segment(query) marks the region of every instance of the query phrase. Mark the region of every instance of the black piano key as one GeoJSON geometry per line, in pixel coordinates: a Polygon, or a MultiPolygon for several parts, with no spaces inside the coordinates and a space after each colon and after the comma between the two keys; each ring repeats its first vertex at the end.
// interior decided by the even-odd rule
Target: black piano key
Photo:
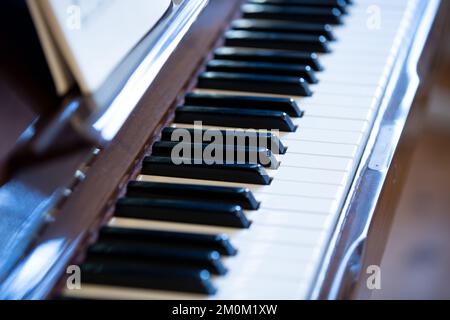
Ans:
{"type": "MultiPolygon", "coordinates": [[[[191,128],[188,129],[182,128],[183,129],[168,127],[162,130],[161,141],[169,141],[178,142],[172,139],[173,135],[176,130],[186,130],[193,142],[196,134],[197,135],[202,138],[207,132],[211,135],[221,135],[226,139],[233,140],[235,145],[242,146],[246,146],[250,145],[250,141],[258,140],[258,146],[264,145],[266,147],[274,154],[286,154],[287,149],[278,137],[269,132],[262,132],[239,130],[219,130],[215,129],[203,130],[191,128]]],[[[210,95],[206,94],[198,94],[199,99],[202,96],[206,97],[210,95]]]]}
{"type": "Polygon", "coordinates": [[[91,263],[88,261],[82,265],[81,269],[83,277],[83,283],[87,283],[114,286],[147,289],[163,290],[213,295],[217,291],[212,283],[210,273],[204,269],[198,269],[158,267],[139,266],[123,263],[91,263]]]}
{"type": "Polygon", "coordinates": [[[278,111],[284,112],[293,117],[303,117],[303,112],[300,108],[295,100],[290,98],[254,96],[246,96],[228,95],[204,93],[190,93],[185,96],[185,104],[190,105],[212,107],[239,108],[237,109],[254,109],[278,111]]]}
{"type": "Polygon", "coordinates": [[[251,110],[227,108],[219,108],[203,107],[188,106],[177,108],[176,112],[175,121],[177,123],[193,124],[198,121],[201,121],[204,125],[217,126],[226,126],[238,128],[262,129],[273,130],[279,130],[285,132],[296,132],[296,127],[292,121],[292,120],[286,113],[277,111],[251,110]]]}
{"type": "Polygon", "coordinates": [[[241,163],[255,163],[272,169],[276,169],[279,167],[280,163],[268,148],[253,146],[246,146],[242,147],[240,146],[212,143],[213,144],[203,143],[194,143],[176,142],[160,141],[154,143],[152,147],[152,155],[163,157],[173,157],[181,159],[186,158],[194,159],[196,154],[200,154],[204,160],[211,161],[217,161],[224,164],[228,158],[232,159],[233,163],[236,163],[238,158],[241,163]],[[204,153],[205,149],[213,146],[217,150],[222,150],[222,155],[220,159],[214,158],[218,155],[213,155],[210,157],[204,153]],[[175,148],[180,147],[184,150],[190,150],[189,155],[181,154],[173,154],[175,148]]]}
{"type": "Polygon", "coordinates": [[[322,71],[323,69],[319,61],[317,53],[273,50],[243,48],[221,47],[214,51],[214,58],[217,59],[227,60],[244,61],[264,62],[283,63],[292,64],[309,65],[316,71],[322,71]]]}
{"type": "Polygon", "coordinates": [[[230,30],[225,33],[225,45],[233,47],[258,48],[263,49],[274,49],[312,52],[327,53],[331,52],[328,41],[324,36],[320,35],[298,34],[293,34],[278,32],[258,32],[252,31],[230,30]]]}
{"type": "Polygon", "coordinates": [[[287,76],[297,77],[305,79],[309,84],[316,84],[318,81],[311,67],[306,65],[297,65],[276,63],[258,62],[249,62],[226,60],[210,60],[207,65],[207,71],[220,72],[243,73],[268,75],[287,76]]]}
{"type": "MultiPolygon", "coordinates": [[[[188,233],[165,231],[154,230],[136,229],[116,227],[111,227],[107,226],[102,228],[99,233],[99,240],[104,241],[133,244],[150,245],[154,245],[156,246],[190,250],[192,249],[216,251],[223,255],[229,256],[233,256],[237,254],[237,249],[231,244],[227,235],[215,235],[188,233]]],[[[134,189],[137,194],[143,192],[141,188],[138,190],[134,189]]]]}
{"type": "Polygon", "coordinates": [[[204,163],[186,163],[175,165],[170,158],[152,157],[146,157],[143,162],[142,174],[147,175],[154,175],[192,179],[209,180],[264,185],[269,185],[271,180],[264,168],[260,165],[254,164],[215,164],[211,165],[204,163]]]}
{"type": "Polygon", "coordinates": [[[102,262],[108,263],[111,262],[119,262],[123,261],[130,264],[151,267],[170,267],[172,266],[183,267],[205,269],[214,274],[223,275],[227,273],[227,269],[221,261],[221,257],[219,253],[215,251],[194,250],[178,249],[174,248],[160,247],[150,244],[142,245],[117,243],[111,242],[100,241],[90,247],[88,251],[88,260],[95,263],[102,262]]]}
{"type": "Polygon", "coordinates": [[[343,13],[348,13],[348,7],[349,3],[345,0],[247,0],[247,3],[256,4],[274,5],[287,6],[303,6],[318,7],[337,8],[343,13]]]}
{"type": "Polygon", "coordinates": [[[325,24],[303,23],[299,22],[285,21],[268,20],[252,19],[237,19],[232,22],[231,27],[234,30],[246,31],[267,32],[287,33],[298,34],[307,34],[319,36],[323,36],[329,41],[335,40],[331,25],[325,24]]]}
{"type": "Polygon", "coordinates": [[[198,83],[198,88],[208,89],[225,90],[273,94],[297,96],[311,96],[312,94],[306,81],[302,78],[278,76],[272,76],[249,74],[210,72],[204,72],[199,76],[198,83]]]}
{"type": "Polygon", "coordinates": [[[253,19],[289,20],[288,21],[320,23],[331,24],[342,24],[343,13],[338,8],[334,8],[307,6],[288,6],[272,5],[250,4],[244,4],[241,8],[244,18],[253,19]]]}
{"type": "Polygon", "coordinates": [[[129,218],[170,222],[186,223],[239,228],[249,228],[250,223],[239,205],[218,204],[214,204],[197,201],[169,200],[150,199],[138,198],[129,198],[125,197],[118,200],[116,204],[115,217],[129,218]]]}
{"type": "Polygon", "coordinates": [[[259,207],[259,203],[254,197],[253,193],[246,188],[209,186],[182,184],[158,183],[138,181],[133,181],[128,184],[127,191],[127,197],[157,198],[189,200],[192,201],[201,201],[217,203],[223,203],[239,205],[244,209],[251,210],[257,210],[259,207]]]}

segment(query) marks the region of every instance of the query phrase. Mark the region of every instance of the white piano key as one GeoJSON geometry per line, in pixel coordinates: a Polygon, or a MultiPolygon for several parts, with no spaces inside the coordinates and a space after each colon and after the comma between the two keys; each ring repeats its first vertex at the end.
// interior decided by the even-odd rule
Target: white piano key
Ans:
{"type": "Polygon", "coordinates": [[[298,167],[316,169],[324,169],[344,171],[350,171],[353,164],[353,160],[348,158],[329,156],[323,156],[311,155],[303,153],[293,153],[288,156],[279,156],[279,160],[280,160],[283,167],[298,167]]]}
{"type": "Polygon", "coordinates": [[[344,185],[346,180],[348,176],[348,172],[342,171],[338,171],[315,169],[300,168],[290,167],[285,167],[281,166],[279,169],[273,172],[273,177],[279,180],[283,181],[304,182],[308,182],[322,184],[340,185],[344,185]]]}
{"type": "Polygon", "coordinates": [[[218,186],[241,187],[245,187],[252,191],[257,196],[260,194],[271,194],[286,195],[310,197],[326,198],[330,198],[332,199],[340,196],[343,190],[342,186],[334,185],[328,185],[311,183],[274,180],[270,186],[253,185],[240,183],[234,183],[217,181],[201,180],[177,178],[158,176],[142,175],[138,177],[138,181],[159,182],[200,185],[207,186],[218,186]]]}
{"type": "Polygon", "coordinates": [[[239,229],[220,227],[181,223],[164,222],[138,219],[120,218],[114,218],[110,221],[109,225],[118,227],[135,228],[147,230],[161,230],[181,232],[189,232],[211,234],[227,234],[230,238],[233,244],[239,248],[242,243],[254,241],[263,242],[288,244],[315,247],[325,236],[324,231],[310,228],[283,226],[269,226],[254,222],[250,229],[239,229]]]}
{"type": "Polygon", "coordinates": [[[296,140],[289,140],[288,147],[289,153],[296,154],[318,155],[339,157],[354,158],[358,151],[358,147],[354,145],[346,144],[331,143],[321,142],[308,141],[296,140]]]}
{"type": "Polygon", "coordinates": [[[315,117],[330,117],[339,119],[356,120],[360,120],[371,121],[375,114],[375,111],[372,109],[354,108],[348,107],[324,106],[316,106],[312,107],[306,106],[304,108],[306,113],[310,116],[315,117]]]}
{"type": "Polygon", "coordinates": [[[294,133],[286,133],[280,132],[279,136],[284,144],[285,142],[288,147],[291,141],[305,141],[314,142],[335,143],[343,145],[353,145],[357,146],[361,144],[363,140],[363,134],[358,132],[352,132],[340,131],[325,129],[304,128],[300,128],[294,133]]]}
{"type": "Polygon", "coordinates": [[[268,277],[263,279],[253,278],[233,278],[231,282],[227,277],[223,278],[218,278],[216,282],[220,289],[216,296],[212,299],[262,299],[280,300],[278,299],[304,299],[305,297],[307,285],[306,285],[305,281],[293,281],[285,278],[273,277],[268,277]]]}
{"type": "MultiPolygon", "coordinates": [[[[301,246],[286,244],[264,243],[258,243],[253,242],[249,243],[243,243],[240,245],[237,257],[240,259],[247,259],[260,258],[264,257],[271,260],[281,259],[287,261],[301,263],[305,263],[318,256],[320,252],[317,247],[301,246]]],[[[224,257],[222,260],[228,267],[228,263],[235,259],[235,257],[224,257]]]]}
{"type": "Polygon", "coordinates": [[[339,97],[327,95],[315,95],[311,97],[300,97],[295,99],[301,106],[306,105],[312,106],[317,105],[323,105],[327,106],[334,105],[332,106],[351,107],[358,107],[366,109],[369,108],[375,108],[376,104],[379,100],[375,97],[370,97],[346,96],[339,96],[339,97]]]}
{"type": "Polygon", "coordinates": [[[74,290],[64,289],[63,295],[66,297],[78,299],[90,299],[113,300],[202,300],[209,299],[207,295],[185,293],[165,291],[140,289],[141,288],[107,286],[90,284],[83,284],[80,290],[74,290]]]}
{"type": "Polygon", "coordinates": [[[365,132],[368,128],[368,122],[361,120],[350,120],[329,118],[319,117],[314,117],[306,115],[302,118],[297,118],[293,119],[293,123],[301,128],[331,129],[338,131],[346,131],[365,132]]]}
{"type": "MultiPolygon", "coordinates": [[[[324,142],[344,144],[358,145],[362,143],[363,136],[361,133],[353,131],[347,131],[327,129],[307,128],[299,128],[294,132],[284,132],[274,131],[273,134],[280,137],[283,142],[292,140],[316,142],[324,142]]],[[[224,127],[203,126],[201,127],[206,130],[208,129],[217,130],[231,130],[242,131],[242,128],[224,127]]],[[[177,123],[171,125],[171,127],[178,128],[187,128],[191,129],[196,128],[192,125],[184,124],[175,124],[177,123]]],[[[260,132],[267,132],[267,130],[256,130],[260,132]]]]}
{"type": "Polygon", "coordinates": [[[328,81],[322,81],[315,85],[310,85],[310,89],[317,95],[327,94],[334,95],[338,98],[340,96],[346,96],[350,95],[355,96],[369,97],[378,96],[381,94],[381,88],[378,87],[376,82],[373,84],[365,85],[361,83],[357,83],[351,86],[345,83],[341,83],[338,78],[336,81],[331,83],[328,81]]]}
{"type": "MultiPolygon", "coordinates": [[[[252,214],[251,221],[260,225],[280,227],[296,227],[318,229],[326,227],[330,221],[330,217],[328,216],[331,212],[326,215],[322,213],[306,213],[288,212],[277,209],[277,204],[265,208],[259,212],[255,212],[252,214]]],[[[328,210],[324,208],[320,209],[315,207],[314,210],[328,210]]],[[[301,199],[299,199],[298,205],[302,205],[301,199]]]]}

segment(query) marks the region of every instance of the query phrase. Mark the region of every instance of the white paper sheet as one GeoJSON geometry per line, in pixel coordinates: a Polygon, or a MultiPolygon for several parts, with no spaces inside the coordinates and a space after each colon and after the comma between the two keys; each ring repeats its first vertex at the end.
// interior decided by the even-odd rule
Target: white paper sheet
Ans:
{"type": "Polygon", "coordinates": [[[172,0],[28,0],[31,12],[38,31],[59,93],[63,94],[70,86],[71,74],[84,94],[94,93],[99,88],[115,68],[126,56],[130,51],[158,22],[170,6],[172,0]]]}

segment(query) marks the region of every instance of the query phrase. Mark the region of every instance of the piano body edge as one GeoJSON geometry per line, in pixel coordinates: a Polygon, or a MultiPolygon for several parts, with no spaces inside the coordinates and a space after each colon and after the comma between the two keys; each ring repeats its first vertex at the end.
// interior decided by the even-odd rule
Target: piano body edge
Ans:
{"type": "MultiPolygon", "coordinates": [[[[376,138],[373,148],[366,151],[368,160],[360,164],[360,172],[354,183],[354,191],[352,197],[348,200],[341,218],[346,220],[335,232],[335,246],[330,248],[328,255],[328,263],[324,267],[312,295],[318,299],[370,299],[373,291],[367,287],[367,280],[371,274],[368,267],[375,266],[380,267],[396,211],[409,170],[411,158],[422,128],[422,120],[425,113],[440,54],[443,50],[445,33],[449,28],[447,21],[450,5],[447,1],[425,2],[421,4],[426,7],[430,14],[417,24],[417,33],[421,33],[427,43],[419,43],[415,37],[408,51],[418,47],[420,51],[420,57],[415,66],[420,82],[411,102],[402,112],[398,112],[398,98],[406,94],[404,86],[409,82],[407,66],[412,52],[408,52],[406,59],[395,62],[403,66],[394,91],[390,97],[386,97],[389,101],[389,105],[383,114],[379,115],[381,121],[380,130],[372,133],[376,138]],[[382,127],[390,129],[394,122],[400,134],[397,141],[391,137],[390,145],[392,156],[388,163],[387,167],[377,170],[370,168],[370,162],[377,144],[382,145],[387,141],[382,136],[382,127]]],[[[387,150],[382,146],[380,151],[387,150]]]]}

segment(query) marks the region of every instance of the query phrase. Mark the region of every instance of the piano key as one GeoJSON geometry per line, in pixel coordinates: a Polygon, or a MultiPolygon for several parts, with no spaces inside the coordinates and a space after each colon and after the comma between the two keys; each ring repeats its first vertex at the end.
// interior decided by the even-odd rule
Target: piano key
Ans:
{"type": "MultiPolygon", "coordinates": [[[[311,196],[311,190],[297,190],[288,194],[278,194],[274,188],[274,194],[266,192],[256,189],[255,191],[259,200],[266,201],[266,207],[264,207],[259,211],[254,213],[250,212],[246,212],[246,216],[254,221],[260,221],[261,215],[271,216],[270,215],[280,216],[284,213],[289,214],[294,213],[298,215],[314,212],[312,213],[330,214],[330,210],[336,207],[336,202],[333,197],[335,196],[337,191],[331,191],[327,194],[326,185],[315,186],[312,187],[318,190],[315,196],[311,196]],[[273,213],[268,213],[267,208],[273,209],[273,213]],[[298,205],[293,205],[297,202],[298,205]]],[[[308,225],[311,223],[312,219],[303,220],[303,226],[308,226],[311,228],[320,226],[320,224],[308,225]]],[[[293,187],[297,186],[301,188],[308,183],[301,184],[296,181],[292,186],[293,187]]],[[[305,173],[305,177],[309,170],[301,169],[305,173]]],[[[155,178],[147,176],[143,179],[151,179],[155,178]]],[[[178,181],[178,183],[185,183],[188,181],[178,181]]],[[[209,182],[202,182],[207,185],[209,182]]],[[[195,183],[203,183],[201,182],[192,182],[195,183]]],[[[299,217],[298,221],[302,221],[299,217]]],[[[345,173],[340,174],[344,175],[345,173]]],[[[307,179],[308,177],[303,178],[307,179]]]]}
{"type": "Polygon", "coordinates": [[[110,242],[129,243],[149,244],[167,247],[192,249],[207,250],[211,250],[216,251],[223,255],[230,256],[235,256],[237,252],[236,248],[230,243],[228,236],[223,234],[215,235],[210,235],[172,232],[151,230],[147,230],[126,228],[116,228],[106,226],[101,229],[99,235],[99,239],[110,242]]]}
{"type": "Polygon", "coordinates": [[[293,221],[297,221],[296,225],[311,228],[319,228],[325,224],[329,216],[336,208],[338,204],[336,200],[332,199],[315,198],[307,197],[296,197],[285,195],[259,194],[258,197],[262,203],[261,209],[257,212],[251,214],[252,221],[257,224],[263,221],[273,221],[270,223],[263,223],[267,225],[280,225],[280,220],[287,227],[295,225],[293,221]],[[284,223],[290,219],[292,220],[292,225],[284,223]]]}
{"type": "Polygon", "coordinates": [[[342,157],[351,159],[355,157],[359,148],[355,145],[347,144],[329,143],[323,142],[305,141],[299,140],[294,140],[289,142],[289,146],[290,154],[302,154],[323,156],[342,157]]]}
{"type": "Polygon", "coordinates": [[[327,38],[321,35],[297,34],[284,33],[280,32],[260,32],[236,30],[230,30],[225,33],[225,46],[236,47],[254,48],[267,49],[294,50],[310,52],[327,53],[331,52],[327,38]]]}
{"type": "Polygon", "coordinates": [[[333,8],[337,8],[343,13],[347,13],[347,6],[349,5],[348,1],[344,0],[248,0],[247,3],[258,4],[276,5],[285,6],[311,6],[333,8]]]}
{"type": "Polygon", "coordinates": [[[341,185],[343,186],[348,176],[348,172],[342,171],[337,171],[317,169],[313,169],[294,167],[280,167],[280,169],[275,172],[276,179],[285,181],[304,182],[308,182],[324,184],[341,185]]]}
{"type": "MultiPolygon", "coordinates": [[[[289,121],[296,125],[292,128],[301,128],[298,130],[286,131],[278,133],[281,135],[288,134],[300,136],[303,129],[318,129],[321,131],[333,131],[338,133],[342,131],[345,132],[353,132],[354,137],[357,137],[359,133],[367,133],[369,122],[362,120],[345,119],[322,117],[315,117],[306,115],[302,118],[294,118],[289,121]]],[[[203,125],[203,128],[214,130],[220,130],[237,129],[243,126],[239,125],[233,125],[232,121],[227,122],[228,127],[223,126],[224,123],[218,124],[219,121],[213,122],[206,121],[199,117],[192,116],[190,121],[183,121],[185,122],[178,121],[176,124],[177,127],[195,128],[194,123],[194,118],[198,121],[202,121],[203,125]]],[[[259,129],[268,130],[278,129],[280,128],[261,128],[259,129]]],[[[253,126],[248,125],[247,128],[248,128],[253,126]]],[[[256,125],[252,127],[258,127],[256,125]]]]}
{"type": "Polygon", "coordinates": [[[201,202],[176,200],[158,200],[138,198],[121,198],[116,202],[115,216],[120,217],[142,219],[150,220],[167,221],[186,223],[192,223],[240,228],[248,228],[250,224],[243,212],[240,206],[223,204],[213,204],[201,202]]]}
{"type": "Polygon", "coordinates": [[[285,113],[276,111],[248,109],[246,110],[241,109],[225,108],[197,107],[193,106],[177,107],[175,121],[181,123],[193,124],[199,121],[207,125],[221,125],[226,124],[233,127],[256,129],[279,130],[289,132],[294,132],[297,127],[293,124],[293,120],[285,113]]]}
{"type": "Polygon", "coordinates": [[[228,261],[229,267],[234,270],[238,270],[240,272],[230,273],[223,277],[216,277],[216,283],[221,283],[225,281],[239,281],[238,278],[244,281],[255,280],[255,275],[261,279],[275,278],[279,280],[286,279],[301,281],[312,269],[310,264],[304,262],[299,264],[294,263],[284,256],[281,260],[257,258],[251,260],[246,257],[241,258],[240,256],[228,261]]]}
{"type": "Polygon", "coordinates": [[[111,285],[87,284],[83,283],[81,290],[71,290],[65,289],[63,293],[65,299],[101,300],[144,300],[142,301],[151,300],[195,300],[208,299],[209,295],[203,294],[171,291],[166,291],[154,289],[149,289],[115,286],[111,285]]]}
{"type": "Polygon", "coordinates": [[[211,234],[223,233],[227,234],[234,245],[239,248],[244,244],[249,242],[256,241],[263,243],[274,243],[295,245],[302,246],[315,247],[320,242],[321,237],[325,236],[324,231],[325,229],[305,227],[293,226],[288,227],[284,226],[272,226],[254,222],[250,229],[245,229],[205,225],[199,224],[193,224],[146,220],[130,218],[126,218],[116,217],[110,221],[110,226],[126,228],[132,228],[157,230],[175,232],[188,232],[206,234],[211,234]]]}
{"type": "Polygon", "coordinates": [[[267,93],[286,95],[303,96],[311,96],[312,94],[306,81],[302,78],[293,77],[273,76],[238,73],[208,72],[204,72],[199,76],[198,83],[198,88],[210,89],[227,90],[267,93]]]}
{"type": "Polygon", "coordinates": [[[280,20],[297,21],[319,23],[338,24],[342,24],[342,12],[336,8],[326,8],[302,6],[285,6],[271,5],[249,4],[244,4],[241,8],[244,18],[253,19],[265,19],[280,20]]]}
{"type": "MultiPolygon", "coordinates": [[[[279,132],[275,134],[280,138],[282,143],[285,143],[287,148],[290,140],[299,141],[319,142],[336,143],[346,145],[353,145],[357,146],[361,145],[363,137],[364,139],[363,133],[352,131],[347,131],[327,129],[309,128],[303,127],[292,133],[286,132],[279,132]]],[[[202,126],[207,130],[212,130],[210,131],[218,130],[230,132],[243,132],[242,129],[228,127],[202,126]]],[[[172,128],[182,128],[191,131],[197,130],[194,125],[175,123],[172,128]]],[[[264,130],[258,131],[261,134],[266,134],[264,130]]]]}
{"type": "Polygon", "coordinates": [[[236,163],[249,164],[247,163],[259,164],[265,167],[273,169],[277,169],[280,164],[278,160],[268,148],[262,147],[246,146],[242,147],[238,146],[223,144],[219,142],[207,143],[194,143],[174,142],[160,141],[154,143],[152,147],[152,155],[160,157],[172,157],[172,159],[199,159],[211,163],[227,163],[231,164],[236,163]],[[216,154],[210,155],[204,152],[209,148],[214,148],[214,150],[221,150],[221,154],[216,154]],[[178,148],[189,151],[189,155],[181,154],[176,154],[178,148]],[[197,158],[196,155],[201,155],[197,158]]]}
{"type": "MultiPolygon", "coordinates": [[[[333,81],[321,81],[319,86],[311,86],[311,89],[317,94],[327,94],[339,96],[347,96],[350,91],[348,83],[342,83],[337,79],[333,81]]],[[[369,84],[360,84],[354,83],[351,91],[354,96],[373,97],[377,98],[381,96],[382,92],[381,88],[377,86],[377,82],[369,84]]]]}
{"type": "Polygon", "coordinates": [[[294,281],[281,281],[277,278],[270,278],[264,282],[264,285],[255,280],[251,281],[244,281],[241,279],[237,279],[237,285],[233,287],[229,286],[226,284],[220,285],[223,289],[217,294],[216,299],[231,299],[231,297],[242,300],[249,300],[253,299],[260,300],[302,300],[308,298],[308,286],[306,283],[294,281]],[[270,287],[270,291],[266,289],[270,287]]]}
{"type": "Polygon", "coordinates": [[[335,40],[332,30],[332,26],[325,24],[317,24],[307,23],[293,22],[270,20],[243,19],[239,19],[232,22],[231,27],[233,30],[246,31],[269,32],[285,33],[302,34],[309,34],[319,36],[323,36],[329,41],[335,40]]]}
{"type": "Polygon", "coordinates": [[[331,117],[339,119],[356,120],[365,120],[370,121],[375,115],[375,110],[371,109],[357,108],[350,107],[348,108],[344,107],[330,106],[314,106],[316,107],[311,107],[307,109],[307,115],[314,117],[327,117],[327,118],[331,117]]]}
{"type": "MultiPolygon", "coordinates": [[[[300,268],[297,264],[297,272],[294,271],[295,267],[295,264],[284,261],[271,260],[264,264],[264,261],[247,261],[246,264],[239,264],[233,267],[243,271],[223,277],[217,278],[215,282],[220,287],[225,288],[227,287],[225,282],[231,281],[233,283],[240,283],[235,290],[240,290],[240,285],[244,284],[247,289],[246,292],[252,292],[257,288],[262,291],[264,286],[259,283],[264,280],[265,284],[275,280],[278,282],[278,287],[282,288],[278,293],[284,296],[281,292],[286,289],[287,279],[297,284],[303,282],[306,277],[310,274],[312,267],[309,265],[300,264],[300,268]],[[283,273],[279,271],[283,269],[283,273]]],[[[289,288],[289,284],[287,284],[287,288],[291,292],[292,288],[289,288]]],[[[223,294],[227,294],[224,289],[223,294]]],[[[266,297],[271,295],[266,293],[266,297]]]]}
{"type": "Polygon", "coordinates": [[[301,128],[298,132],[290,134],[280,133],[281,138],[288,146],[290,143],[290,141],[302,141],[315,142],[336,143],[344,145],[351,145],[358,146],[362,144],[364,138],[363,133],[330,130],[324,129],[305,128],[301,128]]]}
{"type": "MultiPolygon", "coordinates": [[[[350,86],[355,86],[355,91],[359,91],[360,87],[372,87],[374,92],[378,86],[381,86],[382,79],[387,77],[382,74],[382,71],[379,70],[375,73],[359,69],[353,73],[351,66],[346,70],[333,70],[333,68],[329,68],[335,73],[320,74],[316,76],[319,82],[325,84],[325,85],[330,84],[335,88],[342,87],[343,85],[350,86]]],[[[357,94],[355,97],[359,96],[361,94],[357,94]]],[[[329,92],[333,92],[329,89],[328,90],[329,92]]],[[[369,92],[370,95],[373,92],[369,92]]]]}
{"type": "MultiPolygon", "coordinates": [[[[286,154],[287,148],[283,144],[278,137],[270,132],[261,132],[249,130],[211,130],[206,129],[204,130],[192,128],[182,128],[189,133],[192,142],[194,141],[196,132],[202,140],[206,133],[210,135],[220,135],[224,137],[225,141],[228,139],[234,142],[236,146],[248,146],[251,141],[257,141],[257,145],[260,146],[264,145],[266,147],[274,154],[286,154]]],[[[161,141],[178,141],[173,139],[173,135],[179,127],[168,127],[162,130],[161,141]]]]}
{"type": "Polygon", "coordinates": [[[214,58],[217,59],[227,60],[244,61],[267,62],[308,65],[315,71],[322,71],[323,69],[319,61],[317,53],[305,52],[287,51],[244,48],[219,47],[214,52],[214,58]]]}
{"type": "MultiPolygon", "coordinates": [[[[250,260],[257,259],[264,259],[279,260],[302,263],[307,262],[312,257],[316,256],[318,252],[317,248],[313,247],[306,247],[294,246],[287,244],[265,243],[254,243],[243,243],[240,248],[242,251],[240,255],[234,258],[242,260],[246,259],[250,260]]],[[[233,264],[234,259],[227,259],[225,263],[227,267],[233,264]]]]}
{"type": "Polygon", "coordinates": [[[262,166],[254,164],[221,164],[208,165],[204,163],[194,163],[175,165],[170,158],[152,157],[146,157],[143,162],[142,174],[153,175],[151,174],[161,175],[169,177],[179,177],[197,179],[247,183],[252,184],[268,185],[271,183],[271,179],[262,166]]]}
{"type": "Polygon", "coordinates": [[[169,248],[164,246],[157,246],[148,243],[144,245],[138,244],[130,244],[106,242],[101,240],[88,249],[88,261],[92,263],[106,263],[104,264],[125,262],[129,264],[148,267],[181,267],[205,269],[214,274],[219,275],[223,275],[227,273],[227,269],[221,261],[221,257],[219,253],[215,251],[200,250],[196,249],[187,250],[184,248],[169,248]]]}
{"type": "Polygon", "coordinates": [[[209,187],[194,185],[182,184],[184,185],[164,183],[154,183],[135,181],[133,181],[128,184],[127,191],[127,197],[140,197],[148,199],[160,198],[169,199],[177,199],[208,202],[233,204],[241,206],[243,209],[252,210],[257,210],[260,204],[254,197],[252,193],[249,189],[243,188],[209,187]]]}
{"type": "Polygon", "coordinates": [[[223,60],[210,60],[207,65],[207,71],[216,72],[227,72],[272,75],[287,76],[303,78],[310,84],[316,84],[318,81],[311,67],[304,65],[298,65],[274,63],[258,62],[247,62],[223,60]]]}
{"type": "Polygon", "coordinates": [[[76,299],[129,300],[197,300],[207,299],[222,300],[224,299],[229,300],[232,298],[246,300],[254,298],[263,300],[294,299],[299,299],[304,298],[307,290],[307,284],[290,281],[284,278],[281,279],[272,277],[267,277],[257,282],[241,278],[229,279],[233,285],[224,285],[229,281],[225,282],[220,281],[220,285],[224,284],[223,288],[215,296],[202,294],[187,293],[149,289],[132,288],[113,286],[88,284],[84,284],[80,290],[65,290],[65,298],[76,299]],[[266,289],[271,287],[271,291],[266,289]]]}
{"type": "Polygon", "coordinates": [[[185,104],[188,105],[215,107],[238,108],[245,108],[278,111],[287,113],[291,117],[303,117],[303,112],[294,99],[275,97],[247,96],[238,96],[214,94],[190,93],[185,96],[185,104]]]}
{"type": "Polygon", "coordinates": [[[340,157],[332,156],[321,156],[315,155],[291,153],[288,157],[283,157],[281,161],[282,161],[284,167],[300,167],[314,169],[326,169],[344,171],[350,171],[353,164],[352,159],[340,157]]]}
{"type": "Polygon", "coordinates": [[[216,293],[216,288],[212,285],[210,273],[206,270],[199,269],[146,267],[129,265],[122,263],[111,264],[97,263],[84,263],[81,267],[84,283],[100,284],[117,286],[156,289],[163,290],[187,292],[206,294],[210,295],[216,293]]]}
{"type": "Polygon", "coordinates": [[[293,119],[294,123],[301,128],[307,128],[326,129],[348,131],[361,132],[365,132],[368,128],[368,121],[362,120],[352,120],[331,118],[319,117],[308,117],[306,116],[300,120],[302,121],[297,121],[297,119],[293,119]]]}
{"type": "Polygon", "coordinates": [[[261,194],[287,195],[285,196],[318,198],[331,199],[338,198],[342,193],[343,187],[338,185],[322,184],[312,183],[297,181],[286,181],[275,179],[270,186],[266,186],[219,181],[168,177],[152,175],[142,175],[137,179],[140,181],[155,182],[165,182],[179,184],[193,184],[205,186],[243,187],[250,189],[258,200],[261,194]]]}

